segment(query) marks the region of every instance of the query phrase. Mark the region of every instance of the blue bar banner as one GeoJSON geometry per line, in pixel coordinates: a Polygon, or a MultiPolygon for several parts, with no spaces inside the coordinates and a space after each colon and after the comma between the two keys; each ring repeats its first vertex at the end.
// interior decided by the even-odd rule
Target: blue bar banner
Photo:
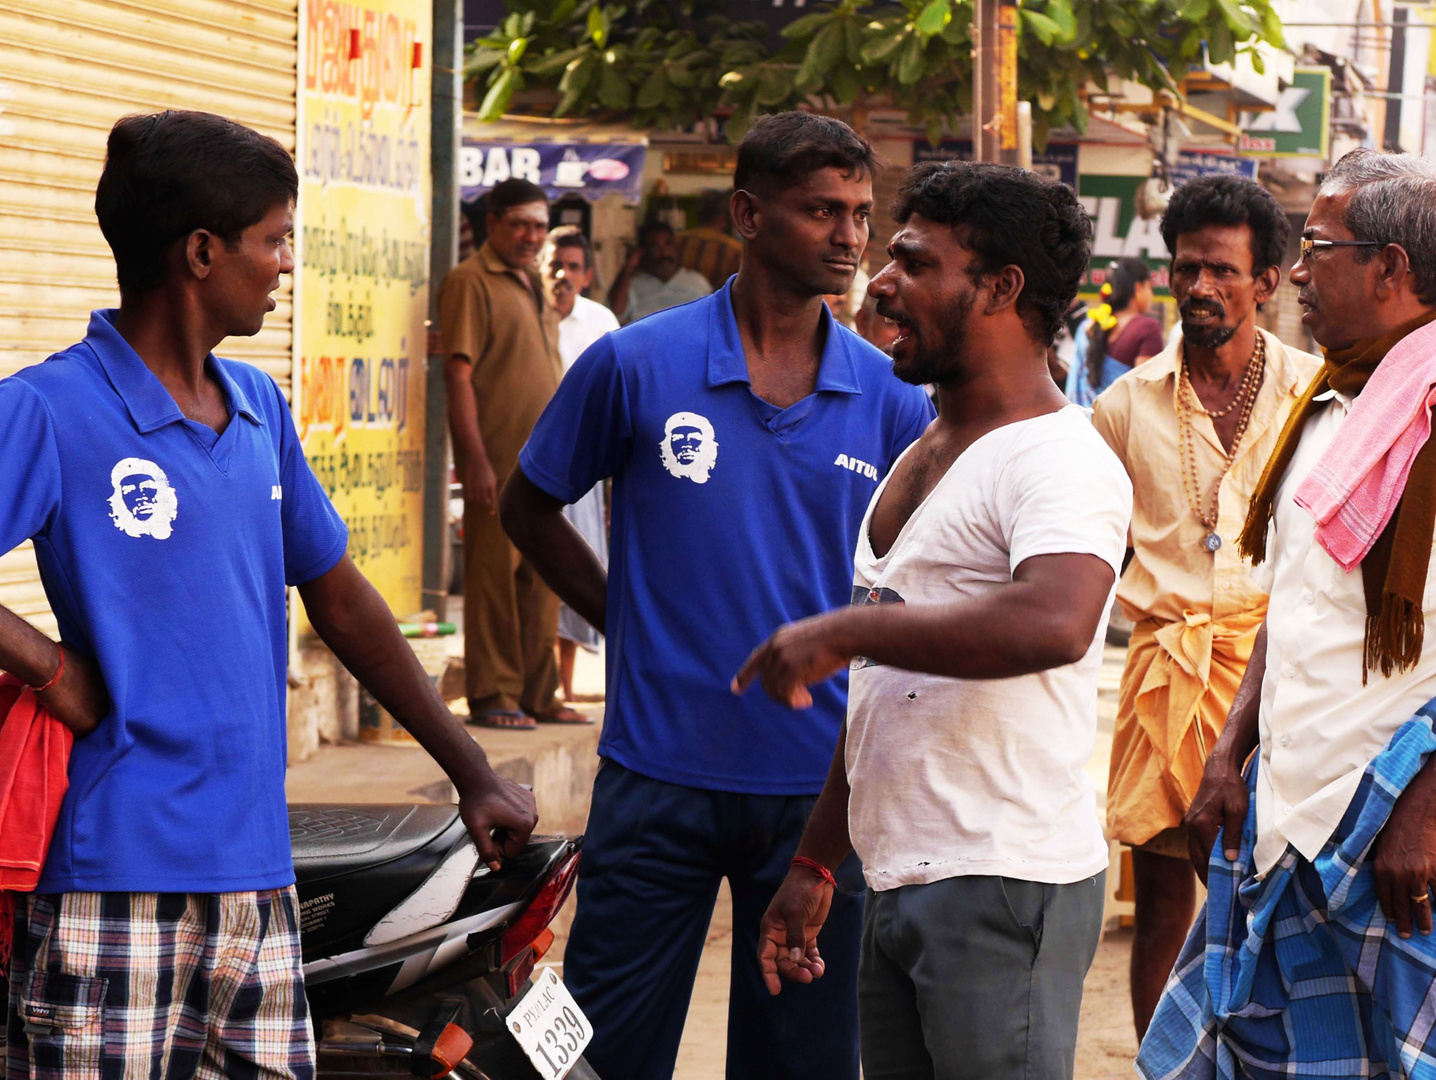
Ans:
{"type": "Polygon", "coordinates": [[[646,145],[635,143],[540,142],[528,144],[484,142],[464,138],[459,155],[459,179],[462,201],[471,202],[514,175],[541,185],[552,200],[576,192],[593,203],[611,192],[619,195],[632,206],[641,202],[646,145]]]}

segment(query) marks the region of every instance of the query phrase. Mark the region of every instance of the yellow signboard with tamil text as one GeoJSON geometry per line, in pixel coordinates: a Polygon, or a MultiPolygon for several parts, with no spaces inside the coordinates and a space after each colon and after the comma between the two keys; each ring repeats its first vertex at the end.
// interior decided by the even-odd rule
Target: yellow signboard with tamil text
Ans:
{"type": "Polygon", "coordinates": [[[296,410],[301,439],[310,464],[349,527],[349,553],[399,616],[418,610],[421,603],[424,400],[430,223],[429,102],[431,6],[427,0],[307,0],[302,18],[299,271],[301,318],[296,410]]]}

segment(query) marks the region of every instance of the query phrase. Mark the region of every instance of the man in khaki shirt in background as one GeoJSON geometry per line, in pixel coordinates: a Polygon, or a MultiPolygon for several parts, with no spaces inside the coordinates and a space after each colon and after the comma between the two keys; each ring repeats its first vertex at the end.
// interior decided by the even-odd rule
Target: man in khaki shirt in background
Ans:
{"type": "Polygon", "coordinates": [[[1094,404],[1093,423],[1126,467],[1133,484],[1132,557],[1116,593],[1125,613],[1135,624],[1121,686],[1106,809],[1109,836],[1131,846],[1137,924],[1130,973],[1135,1024],[1141,1039],[1193,919],[1196,883],[1182,820],[1201,779],[1205,759],[1223,727],[1266,610],[1267,599],[1235,545],[1251,497],[1290,410],[1321,364],[1319,358],[1288,348],[1254,324],[1256,311],[1279,288],[1289,226],[1276,200],[1256,183],[1229,175],[1194,179],[1177,190],[1162,220],[1162,236],[1172,253],[1172,289],[1182,315],[1182,334],[1172,345],[1115,382],[1094,404]]]}
{"type": "Polygon", "coordinates": [[[448,398],[448,413],[456,463],[464,490],[465,605],[464,610],[466,688],[473,722],[488,727],[533,728],[537,720],[586,723],[587,718],[555,701],[559,683],[554,648],[560,602],[507,539],[496,514],[497,491],[517,463],[518,454],[558,386],[562,370],[558,350],[558,316],[543,291],[536,259],[549,230],[548,202],[542,187],[516,177],[498,184],[490,193],[486,243],[445,277],[440,294],[440,321],[448,398]]]}

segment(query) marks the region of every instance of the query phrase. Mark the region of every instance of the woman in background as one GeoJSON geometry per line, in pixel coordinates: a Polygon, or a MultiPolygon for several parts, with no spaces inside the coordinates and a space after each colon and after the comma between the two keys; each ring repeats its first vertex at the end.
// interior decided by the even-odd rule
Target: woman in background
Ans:
{"type": "Polygon", "coordinates": [[[1111,266],[1101,292],[1103,302],[1090,311],[1084,328],[1078,331],[1074,358],[1065,387],[1069,400],[1086,407],[1119,376],[1163,350],[1163,336],[1159,323],[1146,314],[1154,300],[1149,268],[1143,260],[1125,256],[1111,266]]]}

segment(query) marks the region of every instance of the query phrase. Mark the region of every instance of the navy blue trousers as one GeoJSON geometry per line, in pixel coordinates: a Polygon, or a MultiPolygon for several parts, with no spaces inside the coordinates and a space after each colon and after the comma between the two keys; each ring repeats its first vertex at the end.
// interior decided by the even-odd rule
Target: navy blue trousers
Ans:
{"type": "Polygon", "coordinates": [[[838,873],[839,888],[818,944],[827,965],[825,977],[808,985],[786,984],[778,997],[770,997],[762,982],[756,957],[760,919],[786,872],[817,796],[755,796],[690,788],[647,778],[605,758],[596,779],[577,886],[577,909],[564,957],[564,980],[595,1028],[586,1057],[603,1080],[671,1080],[694,981],[721,881],[728,878],[733,900],[733,934],[726,1076],[731,1080],[856,1080],[859,1074],[857,992],[863,904],[861,869],[854,857],[838,873]]]}

